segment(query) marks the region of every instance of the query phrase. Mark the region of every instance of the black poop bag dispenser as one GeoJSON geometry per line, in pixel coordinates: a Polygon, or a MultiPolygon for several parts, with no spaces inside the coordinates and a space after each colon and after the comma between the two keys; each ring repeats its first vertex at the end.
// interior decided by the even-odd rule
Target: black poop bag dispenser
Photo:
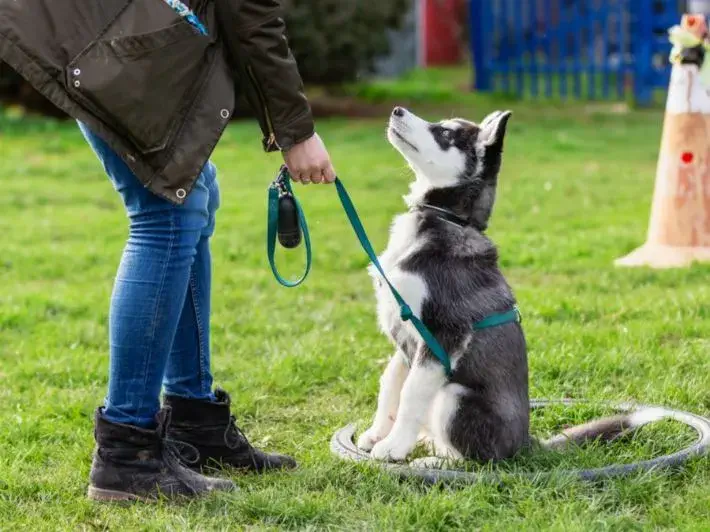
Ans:
{"type": "Polygon", "coordinates": [[[290,186],[290,179],[286,168],[283,166],[274,183],[279,192],[278,203],[278,217],[277,230],[278,240],[281,245],[286,248],[291,249],[297,248],[300,244],[302,240],[301,223],[300,225],[299,213],[293,193],[290,186]]]}

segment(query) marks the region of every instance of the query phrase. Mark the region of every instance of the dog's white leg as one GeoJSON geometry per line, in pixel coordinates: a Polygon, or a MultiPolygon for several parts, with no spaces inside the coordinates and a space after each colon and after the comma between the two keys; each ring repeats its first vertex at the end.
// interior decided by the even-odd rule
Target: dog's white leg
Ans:
{"type": "Polygon", "coordinates": [[[380,379],[380,386],[377,409],[372,426],[359,437],[357,445],[361,450],[370,451],[374,445],[388,435],[394,424],[399,403],[401,390],[409,370],[403,354],[398,350],[390,360],[380,379]]]}
{"type": "Polygon", "coordinates": [[[455,416],[459,407],[460,395],[466,393],[466,389],[458,384],[450,383],[443,387],[436,397],[431,412],[430,422],[433,434],[434,444],[434,449],[436,456],[441,458],[458,460],[463,458],[460,452],[454,448],[450,438],[450,428],[452,423],[455,422],[455,416]]]}
{"type": "Polygon", "coordinates": [[[434,436],[428,423],[425,420],[425,424],[422,426],[418,435],[418,444],[423,445],[428,451],[433,452],[435,443],[434,436]]]}
{"type": "Polygon", "coordinates": [[[459,396],[466,390],[458,384],[451,383],[446,385],[437,393],[430,411],[429,424],[431,428],[431,444],[433,455],[414,460],[409,464],[413,467],[439,469],[450,469],[455,463],[463,458],[462,454],[451,444],[450,432],[452,424],[456,422],[455,416],[459,407],[459,396]]]}
{"type": "Polygon", "coordinates": [[[395,423],[389,435],[373,447],[371,456],[376,459],[397,461],[404,460],[416,445],[419,432],[426,419],[433,400],[437,393],[446,384],[446,376],[443,368],[439,363],[428,361],[415,363],[406,380],[403,387],[395,423]]]}

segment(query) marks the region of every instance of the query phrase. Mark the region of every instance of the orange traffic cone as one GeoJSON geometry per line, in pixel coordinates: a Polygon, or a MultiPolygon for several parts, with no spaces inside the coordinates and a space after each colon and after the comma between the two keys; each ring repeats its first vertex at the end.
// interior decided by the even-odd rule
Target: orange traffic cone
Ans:
{"type": "MultiPolygon", "coordinates": [[[[648,266],[656,268],[685,267],[696,261],[710,261],[710,86],[701,79],[701,65],[682,62],[679,53],[673,65],[667,98],[663,130],[647,239],[643,246],[615,262],[619,266],[648,266]]],[[[685,15],[678,33],[699,35],[706,47],[707,29],[703,15],[685,15]]],[[[694,50],[688,49],[685,58],[699,57],[699,44],[694,50]]],[[[710,53],[706,50],[705,61],[710,61],[710,53]]]]}

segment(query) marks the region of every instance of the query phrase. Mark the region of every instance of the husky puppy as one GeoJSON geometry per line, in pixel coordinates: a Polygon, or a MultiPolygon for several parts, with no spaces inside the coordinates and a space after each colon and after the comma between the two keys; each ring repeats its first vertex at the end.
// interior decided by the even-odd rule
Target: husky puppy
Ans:
{"type": "MultiPolygon", "coordinates": [[[[404,156],[416,177],[405,200],[410,210],[394,218],[387,250],[378,258],[390,281],[450,356],[453,373],[449,376],[413,326],[400,318],[400,309],[378,271],[370,266],[377,297],[378,324],[397,349],[381,377],[377,409],[372,426],[360,436],[357,445],[376,459],[398,461],[406,459],[423,433],[439,458],[495,460],[509,458],[530,442],[529,422],[528,367],[525,335],[519,321],[475,331],[473,324],[489,316],[513,310],[516,300],[499,267],[497,249],[485,233],[493,208],[510,110],[491,113],[479,124],[459,119],[431,123],[398,106],[392,113],[387,133],[390,143],[404,156]]],[[[640,424],[641,418],[621,415],[576,427],[547,442],[548,448],[601,436],[610,438],[640,424]]]]}

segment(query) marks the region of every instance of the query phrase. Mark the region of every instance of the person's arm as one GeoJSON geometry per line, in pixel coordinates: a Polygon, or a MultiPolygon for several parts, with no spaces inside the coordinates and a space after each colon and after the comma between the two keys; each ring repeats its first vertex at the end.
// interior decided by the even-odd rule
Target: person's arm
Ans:
{"type": "Polygon", "coordinates": [[[280,0],[217,0],[216,4],[221,33],[242,92],[257,116],[263,135],[263,145],[266,152],[281,150],[292,177],[305,183],[310,182],[333,181],[334,175],[329,156],[315,130],[313,118],[296,61],[288,45],[280,0]]]}

